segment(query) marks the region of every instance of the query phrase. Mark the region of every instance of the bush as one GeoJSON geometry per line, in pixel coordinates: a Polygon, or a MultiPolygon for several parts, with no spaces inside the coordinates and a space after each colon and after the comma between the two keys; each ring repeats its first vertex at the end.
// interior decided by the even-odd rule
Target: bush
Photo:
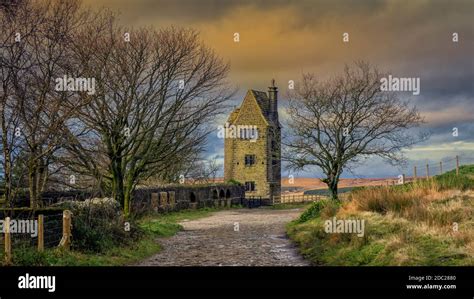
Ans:
{"type": "Polygon", "coordinates": [[[73,201],[61,203],[61,207],[71,210],[73,214],[72,219],[73,228],[72,231],[72,248],[77,250],[89,252],[91,251],[100,253],[118,245],[127,245],[139,239],[143,233],[133,221],[128,221],[130,228],[129,232],[125,230],[125,221],[119,204],[114,199],[108,198],[98,199],[96,198],[83,201],[73,201]]]}
{"type": "Polygon", "coordinates": [[[38,252],[36,248],[30,246],[22,245],[15,248],[13,248],[12,263],[17,266],[44,266],[48,265],[47,257],[45,252],[38,252]]]}
{"type": "Polygon", "coordinates": [[[234,179],[231,179],[229,180],[225,183],[239,186],[243,185],[240,183],[240,182],[234,179]]]}
{"type": "Polygon", "coordinates": [[[310,220],[314,218],[319,217],[322,210],[328,205],[329,201],[330,200],[320,200],[312,203],[312,205],[301,214],[297,222],[302,223],[310,220]]]}

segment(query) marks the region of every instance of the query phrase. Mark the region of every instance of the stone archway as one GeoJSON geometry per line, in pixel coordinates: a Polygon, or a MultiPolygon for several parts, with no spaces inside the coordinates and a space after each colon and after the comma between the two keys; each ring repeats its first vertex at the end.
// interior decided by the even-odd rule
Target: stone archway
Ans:
{"type": "Polygon", "coordinates": [[[225,195],[226,200],[227,199],[231,197],[231,192],[228,188],[225,195]]]}
{"type": "Polygon", "coordinates": [[[219,193],[219,199],[221,199],[225,198],[225,194],[224,190],[221,189],[219,193]]]}
{"type": "Polygon", "coordinates": [[[216,189],[212,191],[212,199],[218,199],[218,192],[216,189]]]}
{"type": "Polygon", "coordinates": [[[197,198],[194,192],[190,192],[190,194],[189,198],[191,203],[195,203],[197,202],[197,198]]]}

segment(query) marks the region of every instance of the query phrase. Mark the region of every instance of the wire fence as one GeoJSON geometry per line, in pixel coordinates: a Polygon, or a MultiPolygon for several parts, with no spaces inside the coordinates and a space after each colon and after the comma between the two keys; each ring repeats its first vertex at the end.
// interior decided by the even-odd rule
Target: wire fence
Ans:
{"type": "Polygon", "coordinates": [[[443,159],[438,162],[432,162],[424,164],[420,163],[414,164],[411,169],[407,169],[407,173],[403,173],[399,175],[396,179],[387,180],[387,185],[403,184],[409,182],[416,180],[423,179],[428,179],[434,176],[443,174],[454,170],[456,174],[459,174],[459,170],[461,166],[465,165],[474,164],[474,157],[470,156],[463,156],[459,155],[451,158],[443,159]]]}
{"type": "Polygon", "coordinates": [[[69,242],[62,244],[65,234],[68,242],[71,234],[69,228],[65,230],[64,221],[71,221],[69,211],[55,210],[47,210],[41,211],[30,209],[4,209],[0,211],[0,219],[2,231],[0,239],[0,254],[5,261],[5,264],[10,264],[13,253],[24,248],[35,248],[39,251],[49,248],[53,248],[62,245],[68,246],[69,242]]]}
{"type": "Polygon", "coordinates": [[[57,214],[44,216],[44,248],[50,248],[58,246],[61,240],[63,232],[63,213],[59,213],[61,214],[57,214]]]}

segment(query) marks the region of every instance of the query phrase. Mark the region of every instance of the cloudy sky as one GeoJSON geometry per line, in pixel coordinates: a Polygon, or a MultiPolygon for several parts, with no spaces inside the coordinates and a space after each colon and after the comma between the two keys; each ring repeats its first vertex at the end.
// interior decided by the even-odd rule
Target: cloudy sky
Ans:
{"type": "MultiPolygon", "coordinates": [[[[247,89],[267,90],[270,80],[274,77],[280,90],[280,116],[284,118],[285,97],[289,79],[298,82],[302,73],[311,72],[323,79],[340,73],[345,65],[358,60],[366,60],[380,69],[397,77],[419,77],[421,82],[421,94],[415,97],[410,93],[401,93],[400,97],[417,106],[427,122],[422,129],[432,133],[430,139],[406,152],[410,166],[429,164],[438,165],[439,161],[446,161],[444,168],[453,167],[452,157],[460,155],[461,163],[474,162],[474,21],[474,1],[427,1],[423,0],[389,1],[323,1],[255,0],[249,1],[207,0],[84,0],[86,6],[109,8],[120,13],[120,21],[127,26],[150,26],[159,27],[171,25],[189,27],[199,30],[203,41],[231,64],[230,80],[239,90],[234,100],[238,106],[247,89]],[[349,43],[343,43],[343,33],[349,33],[349,43]],[[458,33],[459,39],[458,43],[453,43],[453,33],[458,33]],[[234,33],[239,33],[240,42],[234,42],[234,33]],[[459,136],[453,137],[453,127],[458,128],[459,136]]],[[[371,159],[355,169],[353,173],[345,173],[344,177],[376,177],[393,176],[409,170],[389,166],[378,159],[371,159]]],[[[223,140],[211,135],[207,156],[219,155],[223,159],[223,140]]],[[[319,176],[318,170],[311,170],[298,176],[319,176]]],[[[225,122],[225,116],[219,121],[225,122]]]]}

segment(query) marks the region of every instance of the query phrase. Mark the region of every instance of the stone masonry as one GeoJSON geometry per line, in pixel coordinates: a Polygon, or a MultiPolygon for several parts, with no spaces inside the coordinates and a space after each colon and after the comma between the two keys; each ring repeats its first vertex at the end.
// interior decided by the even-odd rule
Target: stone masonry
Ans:
{"type": "Polygon", "coordinates": [[[245,186],[245,192],[247,197],[251,196],[266,198],[270,198],[274,195],[278,196],[281,192],[281,128],[278,117],[277,88],[272,79],[272,84],[269,88],[268,95],[263,91],[248,90],[248,91],[240,107],[234,110],[230,115],[227,121],[227,126],[234,126],[238,131],[240,127],[256,126],[258,131],[258,138],[254,139],[249,139],[225,136],[225,150],[224,175],[225,181],[234,180],[239,182],[245,186]],[[250,164],[247,159],[252,159],[250,164]]]}

